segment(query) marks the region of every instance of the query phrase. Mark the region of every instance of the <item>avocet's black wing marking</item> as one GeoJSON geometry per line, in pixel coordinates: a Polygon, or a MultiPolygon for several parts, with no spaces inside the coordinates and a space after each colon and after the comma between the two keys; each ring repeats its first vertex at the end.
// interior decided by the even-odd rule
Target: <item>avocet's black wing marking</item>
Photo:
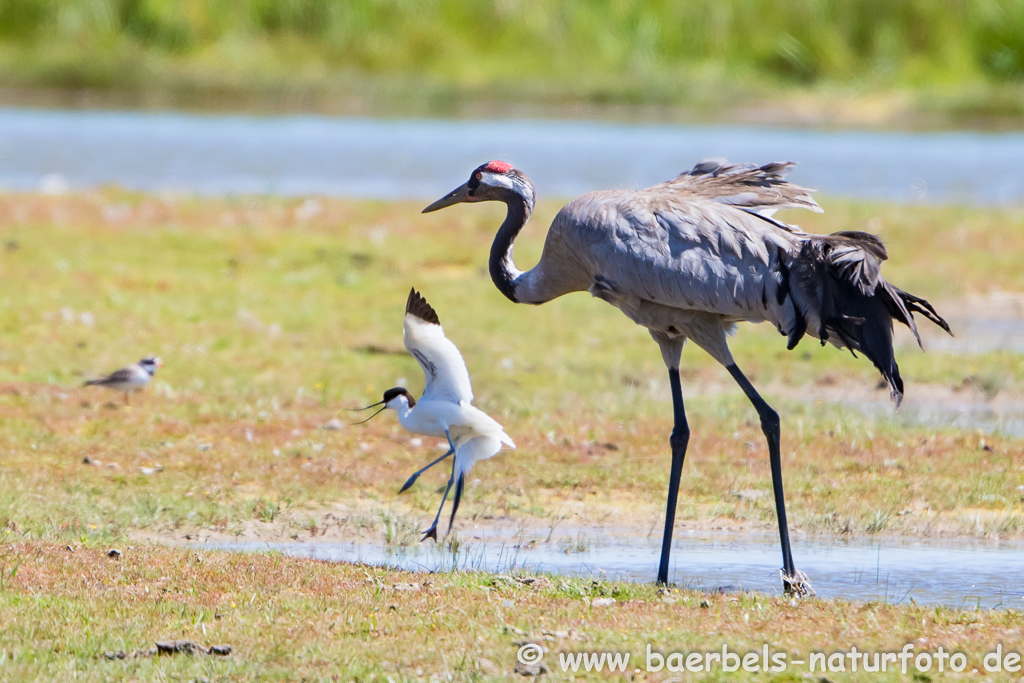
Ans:
{"type": "Polygon", "coordinates": [[[416,290],[412,289],[409,294],[404,322],[403,338],[406,347],[421,366],[425,374],[426,384],[421,400],[438,399],[456,402],[472,402],[473,394],[469,374],[464,359],[455,345],[445,337],[436,312],[416,290]]]}

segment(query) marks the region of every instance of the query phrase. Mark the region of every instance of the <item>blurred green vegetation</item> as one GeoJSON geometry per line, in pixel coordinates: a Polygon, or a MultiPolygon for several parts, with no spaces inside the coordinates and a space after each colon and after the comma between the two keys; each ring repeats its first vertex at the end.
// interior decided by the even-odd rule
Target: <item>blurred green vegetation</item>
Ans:
{"type": "Polygon", "coordinates": [[[823,0],[695,0],[688,2],[501,0],[6,0],[0,4],[0,84],[17,87],[191,93],[197,97],[259,92],[270,95],[351,97],[380,105],[399,102],[405,109],[434,110],[473,100],[543,104],[613,104],[727,108],[746,107],[811,91],[828,99],[881,94],[912,99],[912,106],[955,114],[1024,115],[1024,3],[1019,0],[850,0],[842,3],[823,0]]]}

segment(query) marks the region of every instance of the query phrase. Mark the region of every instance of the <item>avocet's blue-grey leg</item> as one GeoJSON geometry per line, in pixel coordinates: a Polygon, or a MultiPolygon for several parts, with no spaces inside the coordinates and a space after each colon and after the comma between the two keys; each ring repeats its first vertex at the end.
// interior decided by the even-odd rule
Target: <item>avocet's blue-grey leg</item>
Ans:
{"type": "Polygon", "coordinates": [[[419,470],[414,473],[406,482],[398,493],[402,493],[413,485],[421,474],[454,453],[454,449],[450,448],[446,453],[419,470]]]}
{"type": "Polygon", "coordinates": [[[421,541],[431,537],[437,542],[437,527],[440,515],[452,486],[454,482],[454,460],[453,465],[452,474],[448,481],[442,500],[434,520],[429,529],[425,532],[421,541]]]}
{"type": "Polygon", "coordinates": [[[673,403],[674,425],[670,438],[672,457],[663,541],[657,583],[667,585],[673,532],[679,485],[690,433],[685,414],[678,365],[669,367],[670,385],[673,403]]]}
{"type": "Polygon", "coordinates": [[[806,576],[796,569],[792,557],[785,507],[781,464],[780,445],[781,429],[779,414],[769,406],[735,364],[726,367],[759,414],[762,430],[766,437],[768,446],[773,488],[782,549],[783,561],[782,579],[785,592],[800,595],[814,592],[806,576]]]}
{"type": "MultiPolygon", "coordinates": [[[[421,541],[429,537],[437,541],[437,526],[440,515],[449,493],[455,480],[455,473],[456,461],[453,457],[452,467],[452,471],[439,507],[438,511],[431,526],[425,533],[421,541]]],[[[450,436],[449,430],[445,428],[445,433],[450,445],[450,452],[454,452],[455,448],[450,436]]]]}
{"type": "Polygon", "coordinates": [[[448,531],[447,533],[451,532],[452,527],[462,496],[464,485],[465,476],[464,474],[459,477],[454,496],[453,507],[450,518],[448,531]]]}

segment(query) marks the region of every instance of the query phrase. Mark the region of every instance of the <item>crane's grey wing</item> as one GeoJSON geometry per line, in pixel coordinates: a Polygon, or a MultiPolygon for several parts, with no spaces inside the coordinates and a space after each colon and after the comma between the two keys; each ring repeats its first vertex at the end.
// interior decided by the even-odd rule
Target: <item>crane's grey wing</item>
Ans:
{"type": "MultiPolygon", "coordinates": [[[[661,185],[652,187],[651,191],[668,191],[679,199],[688,198],[709,201],[741,207],[769,217],[777,210],[787,208],[803,208],[818,212],[823,211],[809,193],[813,191],[785,180],[786,174],[796,165],[792,162],[775,162],[758,166],[751,164],[731,164],[721,158],[701,161],[692,169],[661,185]]],[[[792,230],[796,226],[785,226],[792,230]]]]}
{"type": "Polygon", "coordinates": [[[807,189],[784,179],[794,164],[785,161],[761,165],[731,164],[721,160],[708,160],[668,181],[639,191],[591,193],[570,202],[556,218],[557,232],[572,230],[586,247],[579,258],[591,261],[588,267],[608,280],[607,284],[643,300],[671,307],[703,311],[744,320],[770,320],[787,330],[792,328],[792,304],[787,312],[779,310],[786,296],[787,266],[781,254],[799,252],[801,242],[810,237],[799,228],[771,217],[776,209],[797,208],[822,211],[807,189]]]}
{"type": "Polygon", "coordinates": [[[771,320],[788,328],[787,316],[777,310],[783,301],[787,277],[784,254],[798,251],[807,234],[786,229],[784,224],[734,205],[684,196],[680,198],[660,186],[635,193],[596,193],[583,197],[587,201],[570,203],[555,221],[570,221],[588,246],[579,256],[590,261],[590,270],[606,279],[607,285],[641,300],[679,309],[703,311],[740,320],[771,320]]]}
{"type": "Polygon", "coordinates": [[[454,344],[446,338],[436,313],[421,295],[413,289],[409,295],[404,322],[403,338],[406,347],[423,369],[427,382],[421,399],[449,400],[456,403],[473,401],[473,396],[469,373],[462,355],[454,344]]]}

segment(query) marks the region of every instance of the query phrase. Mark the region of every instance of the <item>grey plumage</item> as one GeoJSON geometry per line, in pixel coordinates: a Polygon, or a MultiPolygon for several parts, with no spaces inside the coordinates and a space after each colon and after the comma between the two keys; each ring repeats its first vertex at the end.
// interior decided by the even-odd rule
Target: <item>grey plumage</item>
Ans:
{"type": "Polygon", "coordinates": [[[884,375],[898,408],[904,389],[892,351],[892,321],[906,324],[920,341],[913,314],[918,312],[948,332],[949,327],[928,302],[896,288],[882,277],[880,268],[888,255],[879,237],[858,231],[815,236],[773,217],[777,209],[800,208],[821,212],[810,191],[784,179],[793,163],[772,163],[759,166],[710,159],[662,184],[639,190],[593,192],[572,200],[556,215],[548,232],[540,262],[528,272],[519,271],[512,258],[513,243],[532,213],[535,191],[526,175],[503,162],[490,162],[476,169],[467,183],[423,210],[432,211],[461,202],[502,201],[509,209],[491,247],[490,273],[497,288],[515,303],[540,304],[570,292],[585,291],[619,308],[629,319],[647,328],[659,345],[670,374],[676,420],[673,436],[673,471],[659,580],[665,582],[678,476],[689,435],[677,373],[683,344],[688,338],[727,367],[758,411],[768,441],[788,589],[804,590],[790,556],[782,493],[778,417],[735,365],[726,341],[727,333],[740,321],[772,323],[793,349],[805,335],[866,355],[884,375]]]}

